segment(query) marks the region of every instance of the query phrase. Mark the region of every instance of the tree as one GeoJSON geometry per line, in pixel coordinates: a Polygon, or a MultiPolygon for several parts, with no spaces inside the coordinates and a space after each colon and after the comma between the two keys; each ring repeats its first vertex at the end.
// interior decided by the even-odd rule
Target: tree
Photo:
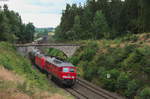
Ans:
{"type": "Polygon", "coordinates": [[[74,20],[74,24],[72,29],[74,32],[75,33],[71,36],[73,36],[75,40],[79,40],[80,39],[82,35],[81,36],[82,31],[80,19],[80,16],[77,15],[74,20]]]}
{"type": "Polygon", "coordinates": [[[26,31],[25,29],[26,33],[25,35],[26,41],[26,42],[30,42],[33,41],[33,40],[35,29],[34,25],[32,23],[28,23],[26,26],[26,31]]]}
{"type": "Polygon", "coordinates": [[[105,37],[105,38],[109,38],[110,36],[109,32],[109,28],[105,18],[102,12],[103,11],[97,11],[95,15],[94,20],[92,25],[93,31],[93,38],[95,39],[99,39],[105,37]]]}
{"type": "Polygon", "coordinates": [[[1,40],[5,41],[9,40],[9,36],[11,35],[9,35],[10,31],[10,25],[8,24],[9,20],[8,19],[4,13],[5,12],[0,12],[0,40],[3,41],[1,40]]]}
{"type": "Polygon", "coordinates": [[[60,30],[58,34],[56,30],[56,34],[57,36],[60,32],[61,38],[61,39],[66,40],[72,40],[73,38],[84,39],[94,39],[109,38],[114,39],[114,38],[123,36],[129,34],[141,33],[146,32],[150,32],[150,23],[149,18],[150,14],[149,9],[150,11],[150,7],[149,5],[150,1],[146,0],[124,0],[126,1],[118,0],[87,0],[86,4],[83,6],[75,4],[71,5],[67,4],[66,8],[67,9],[63,11],[60,25],[59,26],[60,30]],[[79,26],[82,30],[80,31],[80,35],[73,35],[76,36],[80,36],[78,37],[70,37],[70,35],[77,34],[76,29],[73,29],[75,22],[74,20],[76,16],[80,16],[80,26],[79,26]],[[100,15],[96,12],[101,11],[102,15],[100,15]]]}
{"type": "Polygon", "coordinates": [[[2,10],[1,8],[0,11],[0,41],[18,42],[31,42],[33,39],[34,28],[33,24],[29,23],[27,26],[23,24],[21,18],[18,13],[9,10],[7,5],[4,5],[2,10]]]}

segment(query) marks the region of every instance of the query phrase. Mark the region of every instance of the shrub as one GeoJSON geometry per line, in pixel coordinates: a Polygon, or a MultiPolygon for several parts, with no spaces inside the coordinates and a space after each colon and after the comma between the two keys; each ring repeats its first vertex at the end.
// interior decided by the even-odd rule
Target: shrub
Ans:
{"type": "Polygon", "coordinates": [[[136,42],[138,39],[139,38],[135,35],[128,34],[130,35],[126,35],[126,36],[122,38],[122,41],[131,41],[136,42]]]}
{"type": "Polygon", "coordinates": [[[46,76],[43,75],[32,69],[32,65],[31,65],[29,60],[25,58],[18,54],[15,50],[15,48],[11,47],[13,45],[6,43],[2,42],[1,44],[0,42],[0,65],[5,67],[6,68],[10,70],[12,70],[18,74],[20,75],[24,75],[29,82],[31,82],[31,84],[36,86],[42,89],[48,89],[48,81],[46,80],[46,76]]]}
{"type": "Polygon", "coordinates": [[[77,65],[79,62],[79,57],[75,56],[72,57],[67,60],[70,61],[72,64],[77,65]]]}
{"type": "Polygon", "coordinates": [[[143,99],[150,99],[150,87],[147,87],[143,89],[140,93],[140,98],[143,99]]]}
{"type": "Polygon", "coordinates": [[[150,60],[149,62],[150,56],[150,47],[136,44],[126,44],[122,47],[116,48],[118,47],[110,47],[111,42],[109,41],[104,41],[105,45],[103,44],[102,43],[100,47],[95,48],[92,46],[98,46],[94,44],[93,45],[88,43],[77,52],[74,57],[74,62],[79,63],[83,63],[85,64],[80,64],[79,68],[82,68],[82,76],[88,80],[93,81],[105,88],[112,91],[116,91],[123,95],[127,96],[127,97],[132,99],[144,85],[150,85],[146,83],[150,80],[150,76],[149,78],[150,70],[150,60]],[[112,76],[109,78],[107,78],[106,74],[110,74],[112,76]],[[110,46],[106,47],[106,44],[110,46]],[[135,79],[139,78],[138,79],[138,80],[135,79]]]}
{"type": "Polygon", "coordinates": [[[133,97],[136,93],[138,89],[140,86],[137,80],[133,79],[134,80],[129,81],[127,85],[127,90],[125,91],[125,95],[128,97],[133,98],[133,97]]]}
{"type": "Polygon", "coordinates": [[[95,50],[91,48],[86,48],[88,49],[84,50],[85,51],[81,54],[80,59],[84,61],[87,61],[85,60],[90,61],[91,61],[96,53],[96,51],[95,50]]]}
{"type": "Polygon", "coordinates": [[[135,69],[140,67],[140,64],[139,63],[142,57],[142,55],[138,50],[134,50],[136,51],[132,52],[126,60],[124,60],[124,66],[128,69],[135,69]]]}
{"type": "Polygon", "coordinates": [[[53,48],[49,48],[48,52],[46,53],[51,56],[55,56],[60,58],[63,59],[67,59],[67,56],[61,51],[57,49],[53,48]]]}
{"type": "Polygon", "coordinates": [[[127,89],[127,85],[130,79],[129,80],[129,75],[126,73],[122,72],[119,76],[117,80],[117,85],[118,89],[125,90],[123,89],[127,89]]]}
{"type": "Polygon", "coordinates": [[[142,48],[138,48],[139,52],[144,56],[140,58],[142,59],[139,61],[139,62],[141,66],[140,69],[141,70],[148,74],[149,76],[150,72],[150,60],[149,62],[150,54],[150,47],[149,46],[145,46],[142,48]]]}
{"type": "Polygon", "coordinates": [[[117,87],[116,84],[117,86],[117,81],[116,81],[120,73],[118,70],[114,69],[113,69],[109,71],[104,71],[102,75],[104,75],[100,77],[102,77],[103,84],[104,82],[104,87],[109,90],[114,91],[118,88],[117,87]],[[107,78],[108,73],[110,76],[110,78],[107,78]]]}
{"type": "Polygon", "coordinates": [[[88,45],[87,43],[85,47],[84,45],[84,48],[81,55],[80,54],[80,59],[84,61],[91,61],[94,56],[96,53],[98,49],[98,44],[95,42],[89,42],[88,45]]]}
{"type": "Polygon", "coordinates": [[[11,65],[6,62],[4,62],[3,65],[6,69],[10,70],[14,70],[13,69],[12,65],[11,65]]]}

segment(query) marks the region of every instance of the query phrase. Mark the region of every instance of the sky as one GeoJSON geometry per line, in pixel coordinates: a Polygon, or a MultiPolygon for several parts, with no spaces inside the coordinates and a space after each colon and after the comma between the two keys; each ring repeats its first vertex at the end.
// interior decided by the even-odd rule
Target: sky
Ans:
{"type": "Polygon", "coordinates": [[[55,27],[59,25],[61,17],[62,10],[64,10],[66,6],[67,3],[72,4],[72,3],[76,3],[79,4],[79,3],[83,4],[87,1],[85,0],[0,0],[0,4],[1,6],[5,4],[7,4],[10,10],[13,10],[19,13],[20,14],[22,19],[25,24],[30,23],[28,22],[32,22],[34,25],[34,26],[39,28],[42,27],[55,27]]]}

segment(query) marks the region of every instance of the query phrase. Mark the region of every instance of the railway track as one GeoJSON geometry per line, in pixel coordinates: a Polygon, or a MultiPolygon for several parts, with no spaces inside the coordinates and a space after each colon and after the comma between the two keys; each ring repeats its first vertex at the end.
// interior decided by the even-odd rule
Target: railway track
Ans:
{"type": "MultiPolygon", "coordinates": [[[[70,88],[66,88],[62,87],[55,83],[53,84],[55,85],[61,88],[62,88],[74,96],[75,98],[80,99],[125,99],[115,94],[109,92],[101,88],[96,86],[89,82],[83,79],[79,78],[78,77],[76,85],[74,87],[70,88]]],[[[35,65],[33,65],[33,68],[38,70],[35,65]]],[[[50,81],[52,80],[47,79],[50,81]]]]}
{"type": "MultiPolygon", "coordinates": [[[[121,97],[120,97],[115,94],[109,92],[103,89],[96,86],[91,83],[90,83],[87,81],[83,79],[80,78],[79,77],[75,86],[71,88],[65,88],[56,83],[57,82],[51,81],[48,77],[48,80],[56,86],[61,88],[65,90],[75,97],[75,98],[80,99],[125,99],[121,97]]],[[[40,70],[34,65],[33,64],[33,69],[36,69],[38,71],[40,70]]]]}
{"type": "MultiPolygon", "coordinates": [[[[75,98],[80,99],[125,99],[121,97],[120,97],[115,94],[109,92],[96,86],[91,83],[90,83],[87,81],[83,79],[80,78],[79,77],[75,86],[71,88],[65,88],[53,81],[51,81],[48,77],[48,80],[56,86],[61,88],[65,90],[75,97],[75,98]]],[[[36,66],[34,64],[33,68],[38,70],[36,66]]]]}
{"type": "Polygon", "coordinates": [[[85,95],[76,90],[77,89],[71,88],[66,88],[65,90],[78,99],[87,99],[89,98],[85,95]]]}
{"type": "Polygon", "coordinates": [[[115,94],[109,92],[94,85],[88,82],[87,81],[80,78],[77,80],[77,84],[72,88],[65,88],[65,90],[74,96],[78,99],[125,99],[115,94]]]}

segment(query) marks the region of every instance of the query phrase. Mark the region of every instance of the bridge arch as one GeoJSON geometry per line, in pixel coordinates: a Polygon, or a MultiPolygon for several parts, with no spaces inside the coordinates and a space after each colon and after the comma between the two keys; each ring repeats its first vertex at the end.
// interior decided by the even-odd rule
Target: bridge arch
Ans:
{"type": "Polygon", "coordinates": [[[73,44],[17,44],[15,45],[18,49],[23,50],[23,51],[28,53],[28,52],[32,51],[33,48],[36,47],[40,49],[41,50],[47,48],[54,48],[64,52],[68,57],[71,57],[80,46],[81,45],[73,44]]]}
{"type": "Polygon", "coordinates": [[[54,48],[48,48],[48,50],[46,54],[48,55],[57,57],[63,59],[67,59],[68,57],[64,52],[58,49],[54,48]]]}

